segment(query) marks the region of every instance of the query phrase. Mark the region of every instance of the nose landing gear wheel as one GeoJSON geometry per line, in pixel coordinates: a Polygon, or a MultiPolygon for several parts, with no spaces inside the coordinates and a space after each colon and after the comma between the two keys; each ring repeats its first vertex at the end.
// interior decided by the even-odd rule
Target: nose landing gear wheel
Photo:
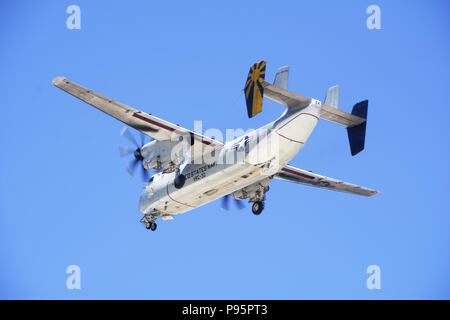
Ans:
{"type": "Polygon", "coordinates": [[[157,224],[154,222],[150,222],[146,223],[146,229],[148,230],[155,231],[157,228],[157,224]]]}
{"type": "Polygon", "coordinates": [[[252,211],[254,215],[260,215],[262,212],[264,208],[264,203],[261,201],[257,201],[253,203],[252,207],[252,211]]]}

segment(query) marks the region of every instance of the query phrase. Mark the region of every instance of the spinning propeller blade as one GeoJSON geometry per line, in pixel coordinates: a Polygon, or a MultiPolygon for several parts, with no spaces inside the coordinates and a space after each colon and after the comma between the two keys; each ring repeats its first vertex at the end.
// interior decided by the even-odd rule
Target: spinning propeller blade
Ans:
{"type": "Polygon", "coordinates": [[[244,208],[245,206],[241,201],[236,199],[229,194],[222,197],[222,201],[221,206],[223,209],[228,211],[229,209],[229,200],[231,196],[232,198],[235,201],[233,201],[235,204],[238,210],[240,210],[244,208]]]}
{"type": "Polygon", "coordinates": [[[125,137],[128,140],[135,146],[138,148],[140,147],[134,136],[131,134],[127,127],[124,127],[121,132],[121,135],[125,137]]]}
{"type": "Polygon", "coordinates": [[[119,153],[122,158],[129,155],[133,155],[133,158],[129,164],[127,168],[127,172],[132,176],[133,176],[135,172],[138,165],[140,165],[141,169],[141,176],[144,182],[147,182],[149,179],[149,175],[148,171],[144,168],[143,163],[144,159],[141,152],[142,148],[145,144],[145,135],[140,132],[140,145],[131,132],[129,131],[127,127],[124,127],[120,134],[133,144],[135,148],[125,147],[119,147],[119,153]]]}
{"type": "Polygon", "coordinates": [[[124,157],[134,153],[135,150],[129,147],[119,147],[119,153],[121,157],[124,157]]]}

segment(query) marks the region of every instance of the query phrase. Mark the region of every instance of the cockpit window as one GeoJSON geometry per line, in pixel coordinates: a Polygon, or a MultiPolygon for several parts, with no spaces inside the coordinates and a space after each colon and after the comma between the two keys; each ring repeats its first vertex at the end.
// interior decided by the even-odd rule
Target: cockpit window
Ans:
{"type": "Polygon", "coordinates": [[[154,178],[154,176],[153,176],[149,179],[149,183],[153,182],[154,178]]]}

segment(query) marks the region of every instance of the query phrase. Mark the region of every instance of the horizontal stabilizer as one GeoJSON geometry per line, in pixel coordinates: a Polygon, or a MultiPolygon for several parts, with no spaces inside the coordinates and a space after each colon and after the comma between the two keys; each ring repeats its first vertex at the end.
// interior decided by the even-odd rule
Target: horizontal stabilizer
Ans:
{"type": "Polygon", "coordinates": [[[253,117],[262,111],[263,97],[265,97],[288,108],[290,112],[296,112],[305,108],[313,103],[320,107],[320,118],[346,127],[347,131],[352,155],[355,155],[364,150],[368,104],[367,100],[360,102],[354,106],[352,112],[348,113],[339,109],[339,99],[340,87],[336,85],[329,88],[323,104],[309,97],[303,96],[288,90],[288,85],[289,67],[285,66],[278,69],[273,84],[265,81],[266,61],[259,61],[251,66],[244,89],[246,101],[248,116],[253,117]]]}
{"type": "Polygon", "coordinates": [[[355,126],[365,122],[365,119],[349,113],[343,111],[327,104],[323,104],[321,109],[320,118],[324,119],[331,122],[347,127],[355,126]]]}
{"type": "Polygon", "coordinates": [[[311,102],[311,98],[303,96],[271,84],[265,81],[264,81],[263,85],[264,89],[264,97],[265,97],[275,102],[285,106],[291,109],[301,109],[307,107],[311,102]]]}

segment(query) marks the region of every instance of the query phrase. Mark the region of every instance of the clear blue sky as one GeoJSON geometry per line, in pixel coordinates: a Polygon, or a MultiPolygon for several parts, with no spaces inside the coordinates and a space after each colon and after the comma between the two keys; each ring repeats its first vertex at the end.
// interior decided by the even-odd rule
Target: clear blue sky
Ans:
{"type": "Polygon", "coordinates": [[[366,9],[373,1],[227,1],[223,2],[105,1],[75,1],[2,1],[0,7],[0,139],[2,150],[0,162],[0,298],[310,298],[450,298],[450,221],[448,204],[450,45],[449,5],[447,1],[376,1],[382,12],[382,30],[369,31],[366,27],[366,9]],[[366,151],[351,158],[344,129],[322,121],[301,153],[292,162],[295,166],[382,190],[382,194],[371,199],[273,181],[262,216],[254,217],[249,208],[224,212],[217,201],[178,217],[174,221],[160,222],[157,233],[149,232],[139,224],[138,197],[143,185],[138,178],[130,178],[125,170],[126,161],[118,157],[118,146],[126,143],[119,135],[122,124],[53,87],[50,80],[60,74],[114,98],[168,120],[193,129],[193,120],[203,120],[206,128],[254,128],[275,119],[284,108],[266,101],[264,113],[251,120],[247,118],[242,90],[250,64],[261,59],[268,60],[268,80],[272,80],[277,66],[291,65],[290,89],[320,99],[331,84],[341,84],[341,108],[348,111],[355,102],[368,98],[370,103],[366,151]],[[65,289],[67,265],[80,265],[82,273],[82,290],[72,291],[65,289]],[[81,30],[66,29],[66,6],[75,3],[81,7],[81,30]],[[380,265],[382,290],[366,289],[366,267],[373,264],[380,265]]]}

